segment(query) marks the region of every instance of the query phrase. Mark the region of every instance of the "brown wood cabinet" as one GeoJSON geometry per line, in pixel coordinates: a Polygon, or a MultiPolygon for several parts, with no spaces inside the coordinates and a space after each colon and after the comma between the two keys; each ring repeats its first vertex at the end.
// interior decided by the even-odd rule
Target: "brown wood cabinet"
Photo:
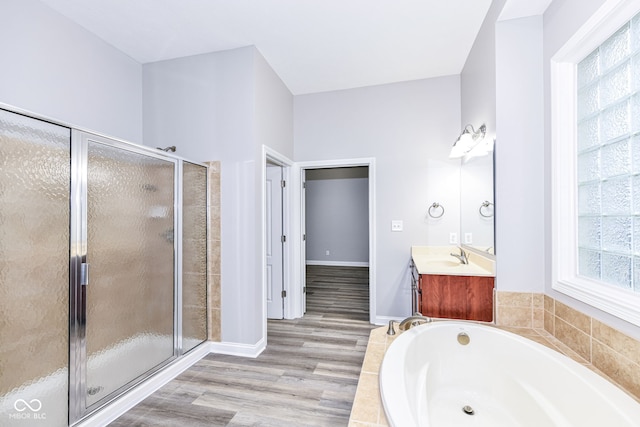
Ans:
{"type": "Polygon", "coordinates": [[[478,276],[464,276],[419,274],[413,265],[412,272],[412,295],[413,312],[417,311],[427,317],[473,320],[491,322],[493,318],[493,299],[494,277],[478,276]]]}

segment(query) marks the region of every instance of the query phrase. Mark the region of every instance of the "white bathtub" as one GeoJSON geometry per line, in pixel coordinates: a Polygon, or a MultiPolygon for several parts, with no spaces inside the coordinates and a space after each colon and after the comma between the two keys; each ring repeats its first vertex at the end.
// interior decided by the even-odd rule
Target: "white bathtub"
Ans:
{"type": "Polygon", "coordinates": [[[460,321],[442,321],[415,327],[403,333],[391,344],[384,357],[380,371],[380,391],[385,412],[391,427],[429,426],[434,427],[472,426],[477,427],[547,427],[613,427],[640,426],[640,404],[620,389],[584,366],[538,343],[508,332],[486,325],[460,321]],[[466,333],[470,339],[467,345],[460,344],[457,337],[461,333],[466,333]]]}

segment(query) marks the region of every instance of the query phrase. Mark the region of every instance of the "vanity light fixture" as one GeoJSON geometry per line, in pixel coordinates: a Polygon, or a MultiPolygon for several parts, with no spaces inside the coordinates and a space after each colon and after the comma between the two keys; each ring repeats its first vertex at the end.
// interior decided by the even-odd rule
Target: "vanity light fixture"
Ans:
{"type": "Polygon", "coordinates": [[[466,162],[473,158],[485,156],[490,154],[493,152],[495,141],[493,138],[489,138],[485,137],[473,147],[470,151],[465,154],[463,158],[463,162],[466,162]]]}
{"type": "Polygon", "coordinates": [[[467,124],[460,135],[454,143],[449,156],[450,159],[460,158],[464,156],[483,140],[486,134],[486,127],[483,123],[476,131],[471,124],[467,124]]]}

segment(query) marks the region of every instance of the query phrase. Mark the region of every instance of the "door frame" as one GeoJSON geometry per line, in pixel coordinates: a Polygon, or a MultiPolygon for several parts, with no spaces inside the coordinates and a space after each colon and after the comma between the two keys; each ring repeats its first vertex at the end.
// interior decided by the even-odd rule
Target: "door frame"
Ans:
{"type": "Polygon", "coordinates": [[[283,259],[284,289],[287,293],[284,303],[284,319],[292,319],[301,318],[304,314],[304,292],[306,269],[306,260],[302,257],[303,233],[305,220],[302,216],[304,210],[302,206],[303,196],[302,169],[310,169],[367,166],[369,171],[368,183],[369,211],[369,318],[371,324],[375,324],[376,314],[376,211],[376,159],[372,157],[347,159],[295,162],[271,148],[263,145],[261,161],[261,246],[262,250],[261,263],[261,286],[263,335],[265,342],[267,338],[266,263],[266,168],[267,160],[283,167],[283,178],[286,182],[283,194],[283,233],[288,237],[283,249],[283,259]]]}
{"type": "Polygon", "coordinates": [[[305,285],[306,277],[306,261],[302,256],[302,245],[306,244],[302,240],[302,234],[306,228],[305,225],[306,219],[303,215],[304,211],[302,193],[303,189],[302,170],[313,169],[336,168],[364,166],[368,167],[368,188],[369,206],[368,210],[369,224],[369,320],[371,324],[375,324],[376,314],[376,237],[375,229],[376,219],[376,179],[375,158],[361,158],[296,162],[297,178],[296,188],[300,191],[294,193],[294,205],[299,223],[296,224],[298,234],[296,256],[297,269],[296,274],[297,281],[300,285],[296,297],[300,298],[296,305],[300,309],[294,313],[297,317],[302,317],[305,295],[302,289],[305,285]]]}
{"type": "Polygon", "coordinates": [[[282,195],[283,199],[282,204],[283,233],[286,237],[286,241],[283,247],[283,290],[287,292],[287,296],[284,300],[284,319],[292,319],[292,310],[291,306],[293,298],[291,286],[292,252],[291,247],[295,237],[292,236],[291,217],[292,219],[291,198],[292,189],[291,170],[294,166],[294,162],[270,147],[262,145],[261,168],[261,245],[262,251],[261,262],[262,302],[263,312],[261,317],[263,324],[263,336],[266,341],[267,333],[267,298],[266,255],[267,255],[266,238],[266,222],[267,218],[266,207],[266,176],[267,162],[277,165],[282,167],[282,178],[286,183],[282,195]]]}

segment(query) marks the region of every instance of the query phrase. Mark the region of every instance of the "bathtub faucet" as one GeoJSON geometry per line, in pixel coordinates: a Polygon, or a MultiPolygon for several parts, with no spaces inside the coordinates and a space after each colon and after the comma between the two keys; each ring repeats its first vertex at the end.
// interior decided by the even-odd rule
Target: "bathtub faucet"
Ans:
{"type": "Polygon", "coordinates": [[[467,253],[461,248],[463,247],[459,247],[460,251],[460,252],[459,256],[458,254],[450,253],[450,255],[460,260],[461,264],[468,264],[468,258],[467,253]]]}
{"type": "MultiPolygon", "coordinates": [[[[421,324],[433,322],[431,318],[424,316],[421,313],[417,312],[413,315],[397,323],[399,323],[398,329],[402,331],[407,330],[414,326],[421,324]]],[[[387,332],[387,335],[395,335],[396,333],[394,327],[395,320],[390,320],[387,332]]]]}
{"type": "Polygon", "coordinates": [[[431,323],[432,319],[421,314],[417,312],[412,316],[405,319],[399,324],[398,329],[404,331],[410,329],[411,327],[426,323],[431,323]]]}

